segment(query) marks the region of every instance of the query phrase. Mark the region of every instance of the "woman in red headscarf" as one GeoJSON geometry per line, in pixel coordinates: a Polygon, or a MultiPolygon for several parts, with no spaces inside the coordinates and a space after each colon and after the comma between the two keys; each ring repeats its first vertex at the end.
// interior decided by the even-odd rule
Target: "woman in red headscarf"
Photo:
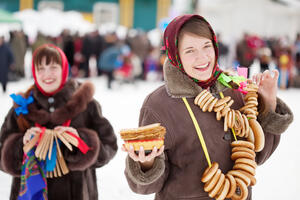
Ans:
{"type": "Polygon", "coordinates": [[[146,98],[141,109],[139,124],[141,126],[159,122],[167,130],[163,147],[158,149],[154,147],[151,154],[146,156],[142,146],[137,155],[132,148],[126,150],[124,146],[122,150],[128,152],[125,173],[129,185],[134,192],[142,194],[156,193],[155,200],[189,199],[200,200],[233,198],[238,199],[251,199],[251,185],[255,184],[255,168],[257,164],[261,164],[269,158],[279,144],[280,136],[292,121],[293,117],[292,112],[280,99],[276,98],[278,71],[273,77],[269,71],[254,76],[254,80],[258,86],[254,86],[262,100],[257,112],[255,108],[257,103],[255,94],[252,98],[251,106],[254,110],[247,109],[248,113],[241,115],[243,119],[235,119],[235,113],[241,113],[237,111],[244,106],[242,82],[243,78],[227,75],[220,70],[217,63],[218,55],[217,40],[211,27],[205,19],[198,15],[184,15],[175,18],[167,27],[164,33],[164,42],[167,58],[163,67],[165,84],[154,91],[146,98]],[[238,162],[247,161],[248,165],[241,164],[235,165],[236,156],[231,157],[232,144],[235,139],[237,135],[237,143],[248,144],[251,149],[250,159],[239,160],[238,162]],[[260,123],[262,129],[250,130],[246,115],[250,117],[250,113],[252,113],[250,121],[256,124],[252,126],[258,129],[260,123]],[[234,136],[228,126],[237,128],[238,132],[234,136]],[[260,137],[256,140],[249,137],[255,133],[260,137]],[[245,142],[245,132],[251,144],[245,142]],[[235,127],[242,124],[237,122],[243,122],[243,126],[235,127]],[[256,153],[253,151],[255,142],[256,153]],[[246,166],[245,170],[240,169],[246,166]],[[249,163],[254,165],[249,167],[249,163]],[[244,177],[243,182],[240,177],[244,177]],[[236,190],[239,186],[240,190],[236,190]]]}
{"type": "Polygon", "coordinates": [[[93,98],[94,92],[94,86],[91,82],[80,83],[76,80],[68,79],[69,65],[66,57],[62,50],[51,44],[47,44],[38,48],[33,54],[32,67],[32,72],[35,84],[24,93],[10,95],[14,99],[14,104],[7,115],[1,129],[0,136],[0,158],[1,170],[12,175],[13,179],[10,199],[38,199],[61,200],[93,200],[98,199],[96,176],[95,169],[101,167],[108,163],[114,156],[117,150],[117,146],[116,137],[109,121],[102,116],[100,104],[93,98]],[[55,142],[59,146],[69,172],[64,175],[53,178],[49,178],[48,174],[53,174],[55,164],[56,160],[53,158],[55,146],[52,149],[52,158],[43,163],[36,159],[33,154],[26,152],[24,157],[23,146],[27,145],[38,134],[41,142],[45,128],[56,131],[56,135],[67,133],[71,136],[76,139],[77,146],[71,151],[63,144],[63,140],[55,142]],[[42,181],[38,182],[37,174],[39,173],[42,181]],[[29,158],[32,158],[33,164],[28,164],[29,158]]]}

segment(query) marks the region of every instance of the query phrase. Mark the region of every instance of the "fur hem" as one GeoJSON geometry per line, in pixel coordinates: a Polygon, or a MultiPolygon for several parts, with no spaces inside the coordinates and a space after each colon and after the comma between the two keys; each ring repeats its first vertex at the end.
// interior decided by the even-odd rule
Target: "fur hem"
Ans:
{"type": "Polygon", "coordinates": [[[258,116],[258,120],[260,123],[264,131],[272,134],[279,135],[283,133],[288,127],[291,122],[292,124],[293,118],[293,114],[289,107],[284,103],[281,99],[277,98],[277,103],[275,112],[268,112],[264,114],[258,116]]]}
{"type": "Polygon", "coordinates": [[[18,133],[14,133],[7,137],[7,138],[3,144],[1,155],[1,168],[6,172],[12,175],[13,176],[20,177],[21,173],[21,169],[23,156],[23,150],[15,147],[22,147],[23,145],[23,138],[23,134],[18,133]]]}
{"type": "Polygon", "coordinates": [[[75,149],[77,150],[73,152],[68,152],[65,158],[68,163],[67,165],[71,171],[83,171],[90,167],[94,164],[96,163],[99,153],[100,149],[100,141],[98,136],[96,132],[90,129],[84,128],[80,128],[78,129],[77,129],[80,136],[90,148],[90,150],[85,154],[83,154],[79,149],[75,149]]]}
{"type": "Polygon", "coordinates": [[[164,174],[165,168],[164,154],[156,158],[155,159],[154,164],[152,168],[146,172],[143,172],[139,163],[134,161],[128,156],[127,155],[126,164],[126,171],[128,175],[128,176],[135,184],[140,185],[148,185],[155,182],[157,180],[164,174]]]}

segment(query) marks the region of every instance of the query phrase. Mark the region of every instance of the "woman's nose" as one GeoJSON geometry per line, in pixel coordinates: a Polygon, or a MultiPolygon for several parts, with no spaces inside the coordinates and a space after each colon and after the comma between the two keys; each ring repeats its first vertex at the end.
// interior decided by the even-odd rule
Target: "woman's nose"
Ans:
{"type": "Polygon", "coordinates": [[[208,57],[206,53],[202,51],[198,50],[196,54],[196,59],[200,61],[207,61],[208,59],[208,57]]]}

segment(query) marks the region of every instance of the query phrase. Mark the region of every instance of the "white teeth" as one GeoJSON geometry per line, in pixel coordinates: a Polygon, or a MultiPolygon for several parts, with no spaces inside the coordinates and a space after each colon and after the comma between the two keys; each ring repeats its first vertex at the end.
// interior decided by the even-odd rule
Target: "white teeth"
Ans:
{"type": "Polygon", "coordinates": [[[49,80],[44,80],[45,83],[49,83],[53,82],[53,79],[47,79],[49,80]]]}
{"type": "Polygon", "coordinates": [[[200,65],[194,67],[198,69],[206,68],[208,65],[208,63],[204,65],[200,65]]]}

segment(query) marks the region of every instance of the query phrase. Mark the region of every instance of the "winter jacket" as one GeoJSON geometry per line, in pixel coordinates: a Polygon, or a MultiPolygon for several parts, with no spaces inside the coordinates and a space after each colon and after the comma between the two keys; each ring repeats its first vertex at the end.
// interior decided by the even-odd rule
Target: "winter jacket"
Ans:
{"type": "MultiPolygon", "coordinates": [[[[108,163],[114,156],[117,150],[116,136],[111,125],[107,119],[102,116],[101,108],[98,102],[93,98],[94,88],[92,84],[87,82],[82,84],[70,79],[65,85],[63,89],[51,97],[44,96],[34,85],[32,90],[34,102],[28,106],[29,114],[24,115],[27,122],[29,122],[30,127],[37,123],[49,129],[53,128],[56,126],[61,125],[69,119],[71,119],[71,126],[77,130],[80,138],[91,148],[86,154],[81,153],[78,148],[73,148],[72,152],[67,149],[64,145],[60,145],[65,160],[70,171],[69,173],[58,178],[47,178],[48,196],[48,200],[98,200],[98,195],[96,173],[96,169],[108,163]]],[[[10,199],[13,200],[17,199],[20,187],[20,180],[21,168],[23,157],[23,136],[25,131],[21,131],[17,123],[17,115],[12,107],[6,117],[0,133],[0,160],[1,170],[13,176],[10,199]]]]}
{"type": "Polygon", "coordinates": [[[13,54],[9,46],[5,43],[1,45],[0,46],[0,78],[0,82],[3,83],[7,83],[8,81],[8,77],[9,69],[11,65],[12,63],[13,65],[14,59],[13,54]]]}
{"type": "MultiPolygon", "coordinates": [[[[234,163],[231,159],[231,143],[233,139],[231,132],[224,132],[223,124],[223,120],[217,121],[215,112],[202,112],[198,106],[194,104],[194,99],[202,90],[199,86],[186,75],[166,61],[164,68],[165,85],[161,86],[149,95],[145,100],[140,113],[139,125],[145,125],[158,122],[165,126],[167,131],[165,138],[165,149],[164,154],[155,159],[153,167],[144,173],[141,169],[140,164],[127,157],[126,162],[125,174],[130,187],[135,193],[145,194],[156,193],[155,200],[174,200],[178,199],[182,200],[186,199],[193,200],[206,200],[210,199],[204,189],[204,185],[201,181],[202,175],[208,164],[192,121],[188,111],[181,97],[186,97],[199,125],[205,141],[211,161],[218,162],[221,171],[225,174],[232,169],[234,163]]],[[[269,112],[258,116],[258,120],[263,128],[265,136],[265,146],[263,150],[256,155],[256,160],[259,165],[264,163],[272,154],[278,145],[282,134],[293,120],[293,115],[290,109],[278,97],[277,102],[276,112],[269,112]]],[[[235,103],[230,107],[237,110],[244,105],[242,93],[228,88],[226,88],[217,81],[209,90],[216,97],[220,98],[219,93],[221,90],[225,96],[231,96],[235,103]]],[[[249,194],[247,200],[251,199],[251,188],[249,187],[249,194]]]]}

